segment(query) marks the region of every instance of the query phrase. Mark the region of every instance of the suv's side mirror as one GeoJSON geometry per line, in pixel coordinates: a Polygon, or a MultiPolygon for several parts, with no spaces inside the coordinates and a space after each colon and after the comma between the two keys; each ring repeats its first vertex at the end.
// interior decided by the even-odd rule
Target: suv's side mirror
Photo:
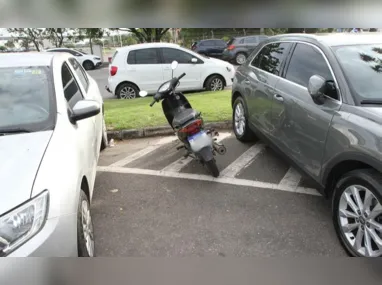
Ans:
{"type": "Polygon", "coordinates": [[[318,75],[314,75],[310,77],[308,85],[308,91],[314,102],[319,105],[321,105],[325,102],[324,92],[326,85],[326,80],[322,77],[318,75]]]}
{"type": "Polygon", "coordinates": [[[95,116],[99,114],[101,110],[100,104],[96,101],[92,100],[81,100],[76,103],[70,115],[70,119],[72,123],[76,123],[77,121],[89,118],[95,116]]]}

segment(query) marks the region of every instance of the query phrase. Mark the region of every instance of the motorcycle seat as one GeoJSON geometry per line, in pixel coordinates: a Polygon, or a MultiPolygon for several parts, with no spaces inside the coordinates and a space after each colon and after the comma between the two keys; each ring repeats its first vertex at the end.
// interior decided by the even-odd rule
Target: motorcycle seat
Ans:
{"type": "Polygon", "coordinates": [[[179,112],[174,115],[173,123],[172,124],[174,128],[178,128],[184,125],[190,121],[196,119],[200,114],[201,113],[193,109],[186,109],[179,112]]]}

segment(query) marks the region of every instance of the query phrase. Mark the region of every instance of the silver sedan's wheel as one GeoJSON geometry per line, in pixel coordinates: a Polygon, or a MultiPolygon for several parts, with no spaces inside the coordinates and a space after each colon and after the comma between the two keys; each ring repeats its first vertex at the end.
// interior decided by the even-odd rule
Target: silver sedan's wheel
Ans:
{"type": "Polygon", "coordinates": [[[340,229],[347,242],[358,255],[368,257],[378,257],[382,256],[382,206],[374,194],[366,187],[359,185],[351,185],[344,190],[339,200],[338,217],[340,229]]]}
{"type": "Polygon", "coordinates": [[[245,116],[243,104],[240,102],[237,104],[236,104],[234,112],[234,125],[236,133],[241,136],[244,134],[245,128],[245,116]]]}
{"type": "Polygon", "coordinates": [[[119,98],[122,99],[133,99],[137,97],[137,93],[136,92],[132,87],[128,86],[126,86],[121,89],[119,93],[119,98]]]}
{"type": "Polygon", "coordinates": [[[219,91],[223,90],[224,86],[223,82],[221,78],[214,78],[211,83],[211,90],[214,91],[219,91]]]}
{"type": "Polygon", "coordinates": [[[88,253],[89,257],[93,257],[94,255],[94,236],[92,219],[91,217],[89,205],[87,201],[82,201],[82,206],[81,204],[82,212],[82,224],[83,234],[85,241],[87,253],[88,253]]]}

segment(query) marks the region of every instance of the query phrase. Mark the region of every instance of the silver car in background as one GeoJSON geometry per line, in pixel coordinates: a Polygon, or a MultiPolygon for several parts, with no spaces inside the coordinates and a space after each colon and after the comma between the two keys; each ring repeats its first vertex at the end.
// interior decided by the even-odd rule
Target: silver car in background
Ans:
{"type": "Polygon", "coordinates": [[[260,44],[243,65],[239,67],[236,73],[232,91],[233,129],[238,141],[248,141],[257,137],[262,139],[284,156],[298,169],[315,182],[318,190],[332,202],[332,217],[336,232],[344,247],[351,256],[382,257],[382,35],[375,33],[362,34],[332,34],[324,35],[290,34],[271,37],[260,44]]]}

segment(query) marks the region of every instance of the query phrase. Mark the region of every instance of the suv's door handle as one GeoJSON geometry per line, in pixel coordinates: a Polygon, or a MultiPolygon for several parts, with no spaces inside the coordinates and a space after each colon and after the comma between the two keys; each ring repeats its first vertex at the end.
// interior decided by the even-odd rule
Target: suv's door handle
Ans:
{"type": "Polygon", "coordinates": [[[247,79],[245,79],[244,82],[246,84],[250,84],[250,81],[247,79]]]}
{"type": "Polygon", "coordinates": [[[281,95],[277,94],[275,94],[274,97],[275,99],[281,102],[285,101],[284,100],[284,99],[281,95]]]}

